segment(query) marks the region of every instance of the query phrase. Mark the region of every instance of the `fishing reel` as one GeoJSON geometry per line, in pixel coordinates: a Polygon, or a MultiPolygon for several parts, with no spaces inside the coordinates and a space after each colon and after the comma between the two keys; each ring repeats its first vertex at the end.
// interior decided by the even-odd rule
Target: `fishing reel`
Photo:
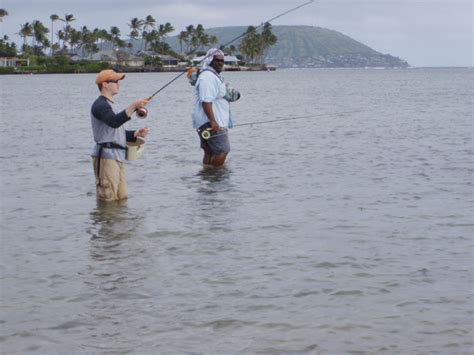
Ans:
{"type": "Polygon", "coordinates": [[[215,132],[210,129],[212,128],[206,128],[202,130],[198,129],[198,132],[203,139],[206,140],[217,137],[222,135],[226,135],[227,133],[227,129],[219,129],[219,131],[215,132]]]}
{"type": "Polygon", "coordinates": [[[204,140],[208,140],[211,136],[211,131],[208,129],[206,129],[201,132],[201,136],[204,140]]]}
{"type": "Polygon", "coordinates": [[[148,114],[148,110],[145,108],[140,108],[135,111],[135,112],[138,117],[144,119],[142,118],[146,118],[148,114]]]}

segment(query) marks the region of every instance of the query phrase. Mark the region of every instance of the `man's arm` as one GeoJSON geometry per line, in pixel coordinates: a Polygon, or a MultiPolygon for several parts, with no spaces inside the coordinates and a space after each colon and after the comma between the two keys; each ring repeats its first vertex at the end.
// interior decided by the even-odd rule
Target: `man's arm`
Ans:
{"type": "Polygon", "coordinates": [[[97,100],[93,105],[91,109],[93,116],[104,123],[113,128],[118,128],[130,119],[125,110],[124,110],[117,114],[115,114],[111,106],[104,100],[97,100]]]}
{"type": "Polygon", "coordinates": [[[219,126],[214,116],[213,110],[212,107],[212,102],[204,102],[202,103],[203,109],[211,125],[211,130],[216,131],[219,129],[219,126]]]}
{"type": "Polygon", "coordinates": [[[198,86],[199,98],[202,103],[202,106],[205,113],[213,131],[217,131],[219,128],[219,126],[214,115],[213,108],[213,103],[217,97],[218,92],[218,88],[215,84],[215,80],[214,75],[210,71],[206,71],[201,73],[199,82],[198,86]]]}
{"type": "Polygon", "coordinates": [[[124,110],[117,114],[114,113],[111,106],[107,103],[106,98],[102,100],[97,100],[93,105],[91,110],[93,115],[98,119],[102,121],[109,126],[113,128],[118,128],[130,119],[132,114],[139,108],[143,107],[149,103],[149,100],[145,99],[141,99],[136,101],[131,104],[124,110]]]}

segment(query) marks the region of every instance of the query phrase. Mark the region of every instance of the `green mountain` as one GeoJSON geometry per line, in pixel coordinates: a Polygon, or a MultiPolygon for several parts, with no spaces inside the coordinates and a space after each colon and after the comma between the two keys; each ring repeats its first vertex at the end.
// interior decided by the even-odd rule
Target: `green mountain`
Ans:
{"type": "MultiPolygon", "coordinates": [[[[388,54],[383,54],[339,32],[324,28],[309,26],[273,26],[272,31],[278,38],[278,42],[270,48],[264,59],[265,63],[276,65],[280,67],[408,67],[408,62],[388,54]]],[[[220,44],[226,44],[246,31],[247,26],[237,26],[235,27],[222,27],[206,29],[206,33],[217,36],[220,44]]],[[[176,37],[171,37],[168,42],[176,52],[181,51],[176,37]]],[[[238,42],[234,42],[233,45],[238,48],[238,42]]]]}

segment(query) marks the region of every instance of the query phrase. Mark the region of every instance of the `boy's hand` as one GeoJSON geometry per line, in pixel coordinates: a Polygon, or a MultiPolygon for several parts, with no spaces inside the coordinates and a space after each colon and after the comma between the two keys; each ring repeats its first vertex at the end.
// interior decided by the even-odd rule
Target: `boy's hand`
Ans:
{"type": "Polygon", "coordinates": [[[135,138],[137,137],[141,137],[145,138],[147,135],[149,130],[146,127],[144,128],[139,129],[134,132],[134,136],[135,138]]]}

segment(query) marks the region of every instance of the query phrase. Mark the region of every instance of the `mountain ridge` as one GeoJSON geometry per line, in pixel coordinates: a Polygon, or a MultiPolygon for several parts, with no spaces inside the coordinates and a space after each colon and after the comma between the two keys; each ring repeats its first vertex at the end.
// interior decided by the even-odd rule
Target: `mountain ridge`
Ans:
{"type": "MultiPolygon", "coordinates": [[[[331,67],[409,67],[408,63],[404,60],[389,54],[383,54],[358,41],[340,32],[320,27],[300,25],[279,25],[272,27],[272,32],[277,36],[278,40],[276,44],[270,48],[264,57],[264,62],[281,67],[314,67],[318,68],[331,67]]],[[[249,26],[231,26],[227,27],[217,27],[205,29],[207,34],[216,36],[219,40],[218,46],[227,43],[245,32],[249,26]]],[[[174,50],[178,52],[180,48],[177,36],[168,37],[167,41],[174,50]]],[[[238,48],[239,41],[231,43],[238,48]]]]}

